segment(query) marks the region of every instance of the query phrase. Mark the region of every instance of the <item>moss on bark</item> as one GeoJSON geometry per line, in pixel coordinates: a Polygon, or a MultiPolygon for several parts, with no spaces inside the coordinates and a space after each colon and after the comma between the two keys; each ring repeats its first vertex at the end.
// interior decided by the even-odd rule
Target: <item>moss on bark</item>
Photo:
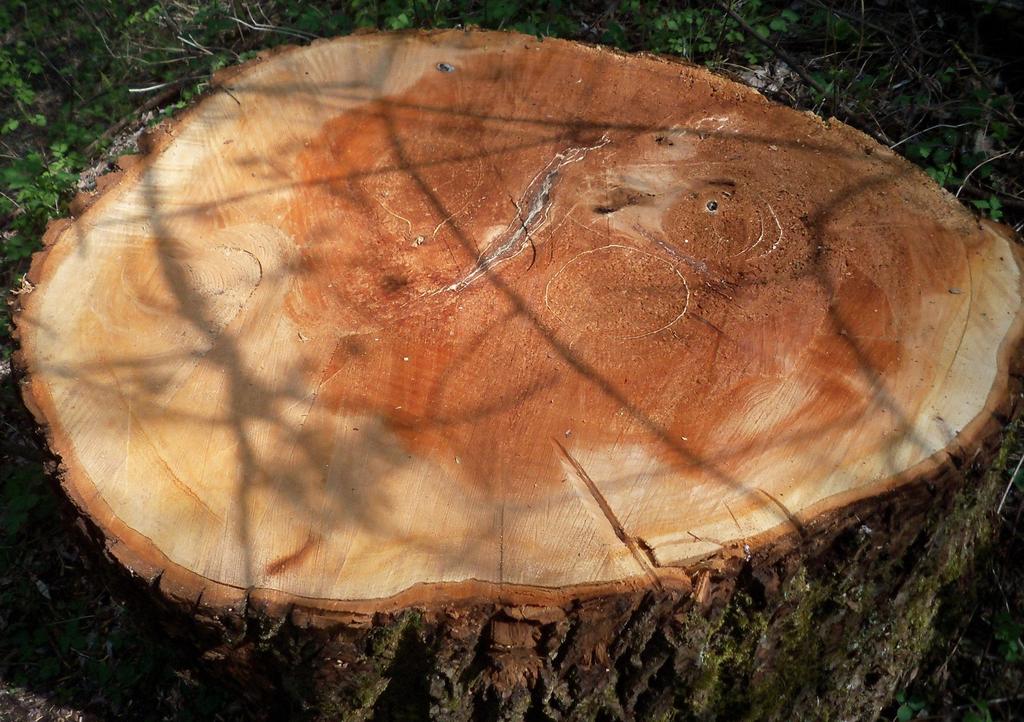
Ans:
{"type": "MultiPolygon", "coordinates": [[[[212,671],[235,685],[251,703],[254,717],[341,720],[581,720],[873,720],[899,689],[906,688],[941,627],[949,634],[963,617],[973,568],[992,540],[992,519],[1009,453],[1022,434],[1017,422],[971,459],[959,461],[936,479],[914,483],[887,497],[862,503],[828,528],[817,529],[786,551],[716,558],[694,571],[695,588],[704,577],[709,591],[686,594],[664,590],[636,591],[575,602],[571,607],[526,616],[493,602],[379,614],[357,621],[310,624],[295,614],[271,616],[249,605],[235,614],[204,614],[197,603],[189,605],[155,594],[164,627],[198,646],[212,671]],[[495,628],[513,626],[522,643],[500,644],[495,628]]],[[[154,591],[136,578],[128,581],[135,591],[154,591]]]]}

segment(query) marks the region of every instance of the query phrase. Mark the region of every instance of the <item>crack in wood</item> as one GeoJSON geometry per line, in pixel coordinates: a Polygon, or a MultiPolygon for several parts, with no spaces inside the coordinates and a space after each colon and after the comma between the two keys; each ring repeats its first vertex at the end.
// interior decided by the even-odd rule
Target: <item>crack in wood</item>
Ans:
{"type": "Polygon", "coordinates": [[[739,523],[737,518],[728,503],[723,501],[722,502],[741,534],[745,533],[742,527],[739,523]]]}
{"type": "Polygon", "coordinates": [[[552,437],[552,441],[565,459],[572,467],[600,509],[618,539],[623,543],[639,565],[657,587],[661,588],[660,580],[654,570],[659,565],[657,561],[652,548],[643,541],[643,550],[639,542],[626,532],[610,505],[586,471],[578,461],[556,438],[552,437]]]}
{"type": "Polygon", "coordinates": [[[775,504],[774,505],[780,509],[787,519],[793,526],[801,538],[806,538],[806,531],[803,525],[799,520],[788,508],[782,501],[762,488],[755,489],[775,504]]]}
{"type": "Polygon", "coordinates": [[[657,560],[654,548],[643,538],[638,535],[635,539],[640,550],[645,554],[649,561],[651,567],[659,567],[660,565],[657,560]]]}
{"type": "Polygon", "coordinates": [[[559,153],[531,180],[520,202],[516,203],[517,216],[481,255],[475,266],[461,279],[440,290],[452,292],[461,291],[493,267],[518,255],[531,243],[531,235],[547,221],[551,195],[563,167],[580,161],[591,151],[607,145],[611,140],[604,134],[599,142],[590,146],[571,147],[559,153]],[[520,210],[524,206],[527,210],[524,217],[520,210]]]}

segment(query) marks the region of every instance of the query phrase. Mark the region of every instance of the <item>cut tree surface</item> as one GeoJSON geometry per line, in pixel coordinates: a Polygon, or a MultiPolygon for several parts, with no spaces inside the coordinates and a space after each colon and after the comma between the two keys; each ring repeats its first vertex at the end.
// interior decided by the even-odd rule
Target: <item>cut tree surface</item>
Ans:
{"type": "Polygon", "coordinates": [[[62,461],[62,485],[125,565],[186,595],[231,603],[245,593],[326,609],[370,609],[471,597],[519,603],[678,582],[692,563],[726,548],[750,551],[800,536],[813,520],[932,473],[949,453],[973,449],[1008,395],[1008,366],[1020,335],[1021,281],[1017,250],[1007,230],[979,222],[915,168],[856,130],[771,104],[755,92],[693,66],[513,34],[454,32],[356,36],[275,53],[216,78],[214,91],[186,115],[151,132],[144,157],[128,159],[77,219],[55,225],[34,262],[17,319],[26,396],[62,461]]]}

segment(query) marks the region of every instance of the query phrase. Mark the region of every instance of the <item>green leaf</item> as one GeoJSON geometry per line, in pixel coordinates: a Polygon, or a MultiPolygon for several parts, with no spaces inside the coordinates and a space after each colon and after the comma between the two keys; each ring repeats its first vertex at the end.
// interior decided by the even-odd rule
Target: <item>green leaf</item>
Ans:
{"type": "Polygon", "coordinates": [[[624,50],[627,46],[627,41],[625,31],[621,24],[615,21],[611,21],[605,31],[603,37],[603,41],[614,45],[624,50]]]}
{"type": "Polygon", "coordinates": [[[967,713],[964,718],[965,722],[993,722],[992,715],[987,703],[983,701],[972,700],[974,708],[967,713]]]}
{"type": "Polygon", "coordinates": [[[401,13],[390,18],[387,23],[389,28],[393,30],[404,29],[411,26],[411,21],[409,17],[406,13],[401,13]]]}

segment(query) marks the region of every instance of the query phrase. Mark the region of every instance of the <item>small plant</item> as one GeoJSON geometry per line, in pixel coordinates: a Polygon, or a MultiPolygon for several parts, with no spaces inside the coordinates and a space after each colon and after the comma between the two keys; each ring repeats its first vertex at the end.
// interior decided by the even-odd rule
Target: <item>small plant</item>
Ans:
{"type": "Polygon", "coordinates": [[[987,703],[980,701],[973,701],[973,708],[967,711],[963,718],[964,722],[993,722],[993,717],[987,703]]]}
{"type": "Polygon", "coordinates": [[[993,220],[998,221],[1002,220],[1003,214],[1002,205],[998,197],[994,195],[990,195],[987,199],[977,199],[972,201],[972,205],[976,208],[982,211],[993,220]]]}
{"type": "Polygon", "coordinates": [[[0,212],[14,213],[13,219],[3,241],[2,254],[7,261],[18,261],[26,258],[36,249],[38,232],[48,218],[61,214],[64,210],[63,204],[78,179],[77,169],[82,165],[82,159],[78,154],[70,152],[66,142],[56,142],[51,145],[47,154],[35,151],[29,153],[15,162],[0,170],[0,183],[9,190],[0,200],[0,212]]]}
{"type": "Polygon", "coordinates": [[[1024,659],[1024,623],[1022,623],[1006,612],[1002,612],[996,615],[993,625],[995,638],[998,642],[999,652],[1005,661],[1011,663],[1017,663],[1024,659]]]}
{"type": "Polygon", "coordinates": [[[896,719],[902,722],[906,722],[915,718],[924,710],[925,706],[924,702],[915,698],[908,697],[905,692],[901,692],[896,695],[896,700],[899,705],[896,714],[896,719]]]}

